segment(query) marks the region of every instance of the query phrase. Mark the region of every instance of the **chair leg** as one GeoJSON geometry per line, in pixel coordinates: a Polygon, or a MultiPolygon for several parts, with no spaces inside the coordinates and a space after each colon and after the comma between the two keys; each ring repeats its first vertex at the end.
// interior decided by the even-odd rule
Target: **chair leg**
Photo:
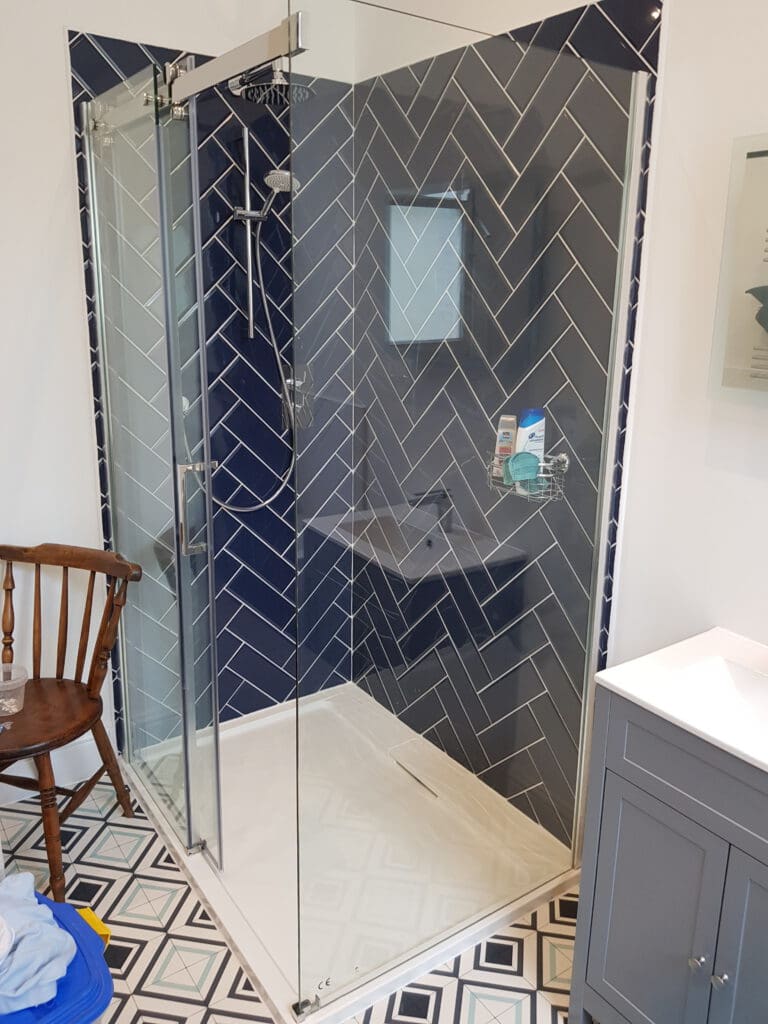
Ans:
{"type": "Polygon", "coordinates": [[[98,720],[92,727],[92,732],[101,758],[114,788],[124,816],[133,818],[134,814],[129,793],[124,781],[112,746],[102,721],[98,720]]]}
{"type": "Polygon", "coordinates": [[[38,774],[44,833],[50,873],[50,883],[54,900],[58,902],[64,902],[65,886],[60,835],[60,824],[56,798],[55,780],[49,752],[35,756],[34,760],[38,774]]]}

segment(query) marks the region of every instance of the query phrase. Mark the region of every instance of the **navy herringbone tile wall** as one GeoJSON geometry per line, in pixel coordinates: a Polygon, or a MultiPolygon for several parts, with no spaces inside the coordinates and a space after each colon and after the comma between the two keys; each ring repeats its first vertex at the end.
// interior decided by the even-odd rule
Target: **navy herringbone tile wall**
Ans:
{"type": "Polygon", "coordinates": [[[302,697],[351,680],[351,584],[352,558],[350,548],[333,543],[328,531],[316,527],[348,516],[353,506],[352,438],[353,418],[353,118],[351,85],[316,79],[304,80],[310,91],[309,99],[292,107],[291,122],[293,141],[291,168],[298,185],[292,205],[294,293],[293,302],[295,366],[299,381],[297,425],[296,512],[298,565],[297,612],[299,693],[302,697]]]}
{"type": "MultiPolygon", "coordinates": [[[[259,208],[268,194],[263,178],[271,168],[288,168],[290,145],[288,113],[239,99],[224,89],[210,89],[197,98],[197,126],[208,391],[212,459],[219,464],[213,475],[213,524],[220,718],[224,721],[280,702],[294,691],[295,616],[294,611],[294,490],[291,483],[269,507],[254,511],[236,511],[258,503],[277,488],[291,462],[291,439],[282,429],[279,379],[260,295],[256,291],[256,338],[249,339],[247,320],[246,232],[233,218],[234,207],[244,205],[245,188],[243,128],[248,127],[253,208],[259,208]]],[[[270,315],[288,375],[291,357],[291,290],[290,207],[288,196],[278,196],[273,215],[263,226],[261,250],[270,315]]]]}
{"type": "Polygon", "coordinates": [[[597,501],[602,438],[633,71],[654,72],[660,7],[646,0],[632,6],[607,0],[359,84],[355,89],[356,289],[356,459],[358,541],[354,562],[354,675],[382,704],[568,843],[573,811],[590,606],[597,501]],[[564,500],[539,507],[489,488],[485,470],[499,415],[544,406],[547,419],[547,450],[571,456],[564,500]]]}

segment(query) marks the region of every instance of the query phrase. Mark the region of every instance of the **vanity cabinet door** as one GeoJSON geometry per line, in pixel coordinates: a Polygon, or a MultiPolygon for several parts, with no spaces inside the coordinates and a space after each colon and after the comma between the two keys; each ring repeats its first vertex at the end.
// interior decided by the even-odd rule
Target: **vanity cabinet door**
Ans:
{"type": "Polygon", "coordinates": [[[701,1024],[707,1019],[711,978],[728,853],[728,843],[608,770],[605,785],[587,975],[588,984],[632,1024],[701,1024]]]}
{"type": "Polygon", "coordinates": [[[768,867],[732,847],[729,861],[714,970],[711,974],[712,989],[709,1024],[764,1024],[768,1018],[768,867]]]}

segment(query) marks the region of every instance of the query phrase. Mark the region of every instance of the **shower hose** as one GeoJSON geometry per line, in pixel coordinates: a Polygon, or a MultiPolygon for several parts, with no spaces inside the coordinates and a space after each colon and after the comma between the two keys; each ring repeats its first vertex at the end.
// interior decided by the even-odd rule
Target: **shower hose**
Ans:
{"type": "MultiPolygon", "coordinates": [[[[267,298],[263,272],[261,249],[261,232],[263,221],[257,221],[254,242],[258,284],[268,330],[270,344],[274,354],[280,382],[281,396],[288,417],[291,447],[291,459],[280,483],[271,495],[255,504],[244,506],[237,506],[221,500],[211,494],[212,500],[217,506],[234,513],[248,513],[258,511],[272,504],[289,485],[296,461],[295,426],[295,414],[292,399],[283,367],[283,362],[277,341],[267,298]]],[[[188,462],[192,461],[185,429],[184,438],[188,462]]],[[[202,489],[204,486],[197,478],[202,489]]]]}

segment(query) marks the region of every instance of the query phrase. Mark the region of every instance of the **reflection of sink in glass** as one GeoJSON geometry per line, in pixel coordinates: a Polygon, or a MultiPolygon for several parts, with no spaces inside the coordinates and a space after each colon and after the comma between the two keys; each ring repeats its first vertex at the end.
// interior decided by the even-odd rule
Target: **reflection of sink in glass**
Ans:
{"type": "MultiPolygon", "coordinates": [[[[518,566],[522,570],[527,558],[527,552],[508,544],[498,545],[495,540],[471,533],[456,525],[447,531],[437,516],[426,509],[403,505],[381,510],[357,512],[340,520],[334,518],[335,534],[354,544],[354,552],[356,557],[377,563],[380,567],[410,583],[415,583],[431,578],[449,576],[460,571],[466,574],[485,568],[518,566]]],[[[323,526],[315,520],[312,527],[323,526]]]]}
{"type": "MultiPolygon", "coordinates": [[[[370,655],[380,669],[414,663],[450,633],[456,641],[462,629],[456,610],[476,608],[478,600],[494,594],[494,586],[503,588],[503,610],[493,609],[509,623],[521,613],[525,603],[528,551],[468,531],[454,522],[447,531],[439,518],[427,509],[405,505],[314,519],[304,534],[304,559],[307,593],[323,595],[323,574],[345,566],[351,570],[355,595],[355,606],[363,631],[371,630],[375,640],[370,655]],[[503,586],[521,574],[519,585],[503,586]],[[349,562],[345,561],[344,550],[353,554],[349,562]]],[[[475,616],[472,625],[474,643],[479,644],[492,635],[492,627],[481,617],[475,616]]],[[[324,613],[318,597],[317,618],[324,613]]]]}

